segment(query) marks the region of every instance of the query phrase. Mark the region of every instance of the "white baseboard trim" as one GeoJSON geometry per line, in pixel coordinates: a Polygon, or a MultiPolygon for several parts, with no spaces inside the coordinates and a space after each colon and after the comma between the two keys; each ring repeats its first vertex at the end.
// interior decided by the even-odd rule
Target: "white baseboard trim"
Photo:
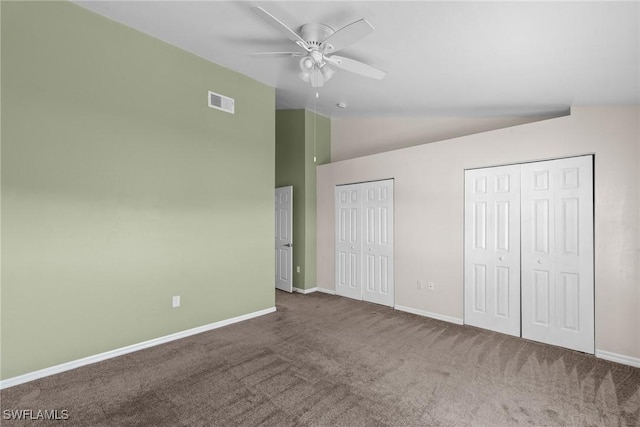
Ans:
{"type": "Polygon", "coordinates": [[[634,367],[640,368],[640,358],[637,358],[596,349],[595,354],[596,357],[615,362],[627,365],[634,367]]]}
{"type": "Polygon", "coordinates": [[[328,294],[332,295],[336,295],[335,291],[333,290],[328,289],[319,287],[315,287],[307,289],[304,289],[293,287],[293,292],[301,293],[303,294],[307,294],[315,292],[319,292],[328,294]]]}
{"type": "Polygon", "coordinates": [[[28,373],[0,381],[0,390],[38,379],[67,371],[83,366],[95,363],[130,353],[169,342],[243,321],[275,312],[277,307],[272,307],[266,309],[220,321],[153,339],[124,347],[97,354],[28,373]]]}
{"type": "Polygon", "coordinates": [[[463,325],[463,320],[458,318],[453,317],[430,312],[408,307],[403,306],[399,305],[395,305],[394,309],[401,311],[407,312],[413,314],[453,323],[459,325],[463,325]]]}
{"type": "Polygon", "coordinates": [[[303,289],[295,287],[293,287],[293,292],[295,292],[303,294],[307,294],[315,292],[319,289],[316,287],[311,288],[307,289],[303,289]]]}

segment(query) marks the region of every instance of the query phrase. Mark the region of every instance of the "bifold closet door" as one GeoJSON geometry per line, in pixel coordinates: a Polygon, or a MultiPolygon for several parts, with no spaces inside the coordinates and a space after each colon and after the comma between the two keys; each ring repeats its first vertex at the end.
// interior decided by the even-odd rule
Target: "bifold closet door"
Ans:
{"type": "Polygon", "coordinates": [[[471,325],[520,337],[520,165],[470,170],[465,172],[465,260],[464,285],[465,323],[471,325]]]}
{"type": "Polygon", "coordinates": [[[362,299],[362,288],[361,279],[362,275],[361,260],[362,247],[361,206],[361,190],[359,185],[349,185],[337,186],[335,190],[336,222],[336,246],[335,250],[336,258],[336,269],[335,286],[337,295],[358,299],[362,299]]]}
{"type": "Polygon", "coordinates": [[[335,280],[336,294],[389,306],[394,306],[393,221],[393,179],[356,184],[337,186],[335,190],[336,214],[336,262],[335,280]]]}
{"type": "Polygon", "coordinates": [[[524,164],[521,169],[522,187],[522,337],[589,353],[594,353],[594,288],[593,251],[593,169],[591,155],[572,158],[524,164]]]}
{"type": "Polygon", "coordinates": [[[363,235],[362,249],[363,261],[363,300],[393,307],[394,303],[394,274],[393,251],[393,180],[386,180],[362,184],[363,198],[363,235]]]}
{"type": "Polygon", "coordinates": [[[465,244],[464,309],[465,323],[492,330],[589,353],[594,353],[593,188],[593,160],[592,155],[501,167],[465,171],[465,244]]]}

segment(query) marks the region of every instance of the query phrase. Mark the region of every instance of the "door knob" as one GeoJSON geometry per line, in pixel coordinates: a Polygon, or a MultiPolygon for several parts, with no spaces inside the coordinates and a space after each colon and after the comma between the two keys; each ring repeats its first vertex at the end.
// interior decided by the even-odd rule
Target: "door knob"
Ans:
{"type": "Polygon", "coordinates": [[[370,248],[367,250],[372,251],[373,251],[373,248],[370,248]]]}
{"type": "Polygon", "coordinates": [[[501,256],[497,258],[501,261],[505,260],[504,259],[504,258],[505,257],[501,256]]]}
{"type": "Polygon", "coordinates": [[[542,264],[543,263],[542,260],[539,259],[537,262],[538,264],[542,264]]]}
{"type": "Polygon", "coordinates": [[[288,243],[283,246],[287,247],[292,247],[293,246],[292,243],[288,243]]]}

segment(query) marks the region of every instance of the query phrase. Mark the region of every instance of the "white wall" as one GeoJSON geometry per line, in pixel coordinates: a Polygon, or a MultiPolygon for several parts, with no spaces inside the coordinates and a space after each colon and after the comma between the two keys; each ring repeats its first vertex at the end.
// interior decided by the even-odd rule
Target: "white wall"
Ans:
{"type": "MultiPolygon", "coordinates": [[[[575,107],[568,116],[337,162],[318,167],[318,253],[317,286],[334,290],[334,185],[389,178],[395,178],[395,304],[448,317],[463,319],[463,187],[464,169],[595,153],[595,255],[596,349],[634,358],[640,358],[640,170],[640,106],[625,107],[575,107]],[[435,291],[417,290],[417,280],[435,282],[435,291]]],[[[364,137],[361,126],[355,125],[351,136],[345,129],[341,138],[331,143],[339,146],[364,137]]]]}
{"type": "Polygon", "coordinates": [[[517,117],[485,117],[463,118],[437,117],[416,117],[404,118],[384,117],[341,119],[333,119],[331,126],[331,156],[333,162],[429,143],[523,124],[565,115],[568,112],[558,112],[554,114],[517,117]]]}

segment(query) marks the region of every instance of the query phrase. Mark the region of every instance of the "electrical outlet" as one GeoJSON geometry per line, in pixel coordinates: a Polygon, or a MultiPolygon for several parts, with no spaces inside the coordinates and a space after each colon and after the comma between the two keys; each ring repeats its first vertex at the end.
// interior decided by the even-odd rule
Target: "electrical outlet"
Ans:
{"type": "Polygon", "coordinates": [[[172,301],[172,308],[176,308],[180,306],[180,296],[173,296],[172,301]]]}
{"type": "Polygon", "coordinates": [[[422,290],[423,288],[423,282],[422,280],[418,280],[417,283],[417,288],[418,290],[422,290]]]}
{"type": "Polygon", "coordinates": [[[300,270],[300,266],[296,266],[296,272],[299,273],[300,273],[301,269],[300,270]]]}
{"type": "Polygon", "coordinates": [[[427,285],[428,290],[434,290],[435,284],[434,286],[434,282],[428,282],[427,285]]]}

